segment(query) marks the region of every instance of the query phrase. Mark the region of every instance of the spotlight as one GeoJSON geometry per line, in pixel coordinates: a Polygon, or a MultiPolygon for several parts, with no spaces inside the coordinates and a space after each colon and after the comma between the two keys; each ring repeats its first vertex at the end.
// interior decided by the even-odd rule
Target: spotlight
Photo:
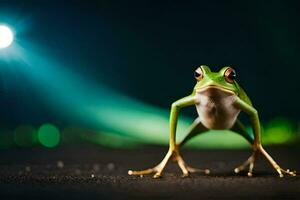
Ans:
{"type": "Polygon", "coordinates": [[[12,44],[14,38],[12,30],[8,27],[4,25],[0,25],[0,49],[6,48],[11,45],[11,42],[12,44]]]}

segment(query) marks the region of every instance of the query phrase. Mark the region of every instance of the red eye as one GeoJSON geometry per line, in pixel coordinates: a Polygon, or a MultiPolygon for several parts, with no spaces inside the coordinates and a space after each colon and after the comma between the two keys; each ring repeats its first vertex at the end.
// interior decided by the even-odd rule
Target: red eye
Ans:
{"type": "Polygon", "coordinates": [[[233,83],[236,78],[236,73],[234,69],[230,67],[225,71],[224,76],[225,80],[230,83],[233,83]]]}
{"type": "Polygon", "coordinates": [[[200,81],[203,77],[203,73],[201,68],[199,67],[195,70],[194,75],[195,79],[198,81],[200,81]]]}

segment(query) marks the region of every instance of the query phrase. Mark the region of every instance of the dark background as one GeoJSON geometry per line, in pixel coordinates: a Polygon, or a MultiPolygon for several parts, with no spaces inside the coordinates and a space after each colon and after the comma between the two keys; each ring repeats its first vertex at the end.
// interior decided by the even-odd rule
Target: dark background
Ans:
{"type": "MultiPolygon", "coordinates": [[[[148,103],[169,109],[171,102],[190,93],[195,83],[193,76],[194,69],[201,64],[209,65],[213,70],[217,70],[226,65],[230,65],[236,68],[238,75],[238,81],[245,89],[259,111],[263,120],[268,120],[278,116],[287,118],[295,122],[299,122],[299,87],[298,78],[300,70],[299,65],[299,7],[296,1],[179,1],[38,1],[22,1],[10,0],[0,2],[0,21],[5,21],[8,14],[15,17],[12,21],[19,22],[28,26],[21,32],[16,31],[16,37],[36,42],[47,48],[59,59],[71,64],[68,67],[89,79],[101,82],[119,91],[148,103]]],[[[31,88],[24,86],[24,80],[19,76],[17,81],[11,80],[9,85],[3,81],[7,75],[2,70],[1,121],[7,126],[14,126],[21,123],[40,123],[44,121],[51,121],[58,124],[64,123],[64,119],[59,118],[48,108],[46,103],[39,99],[31,88]]],[[[2,68],[8,63],[1,62],[2,68]]]]}

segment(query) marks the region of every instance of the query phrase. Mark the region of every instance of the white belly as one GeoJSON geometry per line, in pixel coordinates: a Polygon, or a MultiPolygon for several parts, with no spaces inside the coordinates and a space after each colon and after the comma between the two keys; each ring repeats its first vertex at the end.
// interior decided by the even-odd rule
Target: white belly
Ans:
{"type": "Polygon", "coordinates": [[[205,127],[209,129],[214,129],[219,130],[226,129],[230,129],[234,124],[240,111],[240,110],[233,106],[233,102],[236,100],[237,96],[233,94],[216,89],[210,89],[196,94],[196,96],[199,100],[199,102],[196,106],[197,110],[200,120],[205,127]]]}

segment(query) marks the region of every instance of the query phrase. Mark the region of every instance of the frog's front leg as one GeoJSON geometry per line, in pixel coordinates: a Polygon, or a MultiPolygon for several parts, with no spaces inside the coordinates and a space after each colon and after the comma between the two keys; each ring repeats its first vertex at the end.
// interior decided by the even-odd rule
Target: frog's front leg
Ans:
{"type": "Polygon", "coordinates": [[[171,108],[170,121],[170,138],[169,149],[166,155],[162,161],[159,164],[152,168],[144,170],[138,171],[129,170],[128,173],[130,175],[141,175],[155,173],[153,178],[157,178],[161,176],[164,169],[170,158],[174,158],[172,159],[177,162],[183,173],[183,176],[187,176],[190,172],[204,171],[205,173],[209,173],[209,171],[207,170],[200,170],[187,166],[186,164],[180,155],[179,150],[180,146],[182,146],[186,141],[192,137],[197,133],[203,132],[201,123],[197,118],[191,126],[189,130],[189,132],[186,137],[180,144],[176,144],[176,130],[178,118],[179,110],[183,107],[184,107],[196,104],[197,102],[196,98],[192,95],[181,99],[173,103],[171,108]]]}
{"type": "Polygon", "coordinates": [[[238,132],[242,134],[252,145],[253,149],[253,153],[252,154],[243,164],[236,168],[235,167],[235,172],[237,173],[244,169],[247,165],[249,165],[249,169],[248,176],[252,176],[252,172],[254,167],[254,163],[258,155],[263,155],[272,166],[278,173],[280,177],[283,177],[284,173],[292,176],[296,176],[296,172],[294,171],[290,171],[289,169],[285,170],[281,168],[267,152],[266,152],[261,143],[261,130],[259,118],[256,109],[242,100],[238,98],[237,97],[236,103],[235,101],[236,106],[249,115],[254,134],[254,140],[251,141],[251,138],[246,136],[245,129],[242,124],[238,121],[237,122],[233,128],[233,130],[238,132]]]}

